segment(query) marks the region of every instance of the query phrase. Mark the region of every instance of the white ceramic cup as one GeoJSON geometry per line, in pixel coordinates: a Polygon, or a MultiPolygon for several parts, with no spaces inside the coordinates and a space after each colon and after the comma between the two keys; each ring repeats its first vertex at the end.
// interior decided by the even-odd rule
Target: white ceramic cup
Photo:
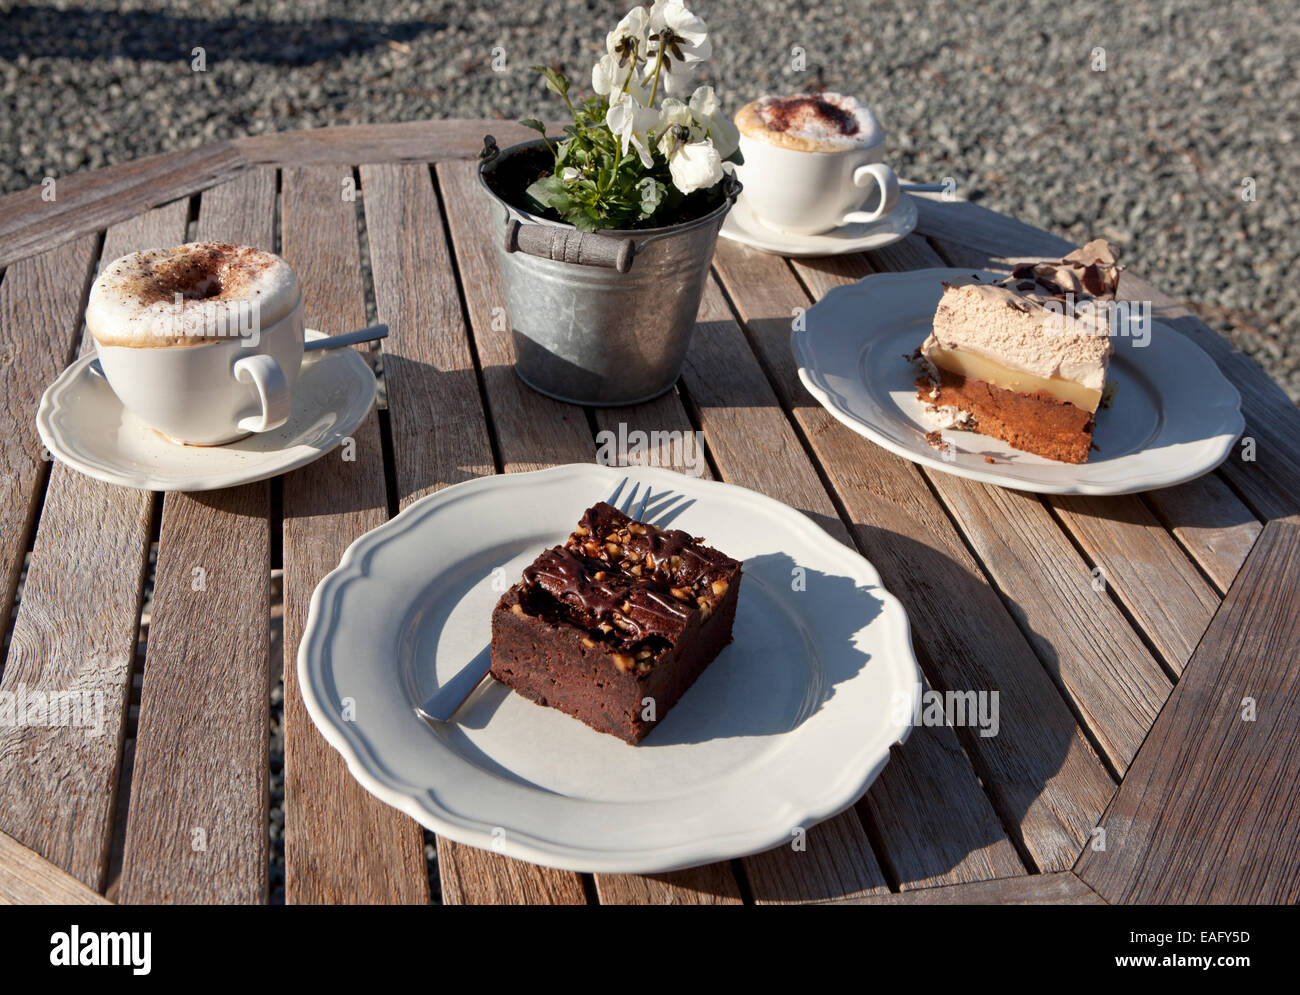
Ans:
{"type": "Polygon", "coordinates": [[[745,162],[736,170],[743,187],[740,201],[761,224],[786,233],[808,235],[826,232],[850,224],[876,221],[893,211],[899,199],[899,182],[892,168],[882,162],[884,138],[872,145],[831,151],[807,151],[776,146],[742,133],[739,144],[745,162]],[[860,210],[876,189],[880,193],[873,210],[860,210]]]}
{"type": "Polygon", "coordinates": [[[290,416],[292,388],[302,365],[304,337],[301,297],[286,316],[254,334],[194,344],[151,347],[106,346],[96,341],[96,352],[108,382],[126,409],[172,441],[193,445],[218,445],[283,426],[290,416]]]}

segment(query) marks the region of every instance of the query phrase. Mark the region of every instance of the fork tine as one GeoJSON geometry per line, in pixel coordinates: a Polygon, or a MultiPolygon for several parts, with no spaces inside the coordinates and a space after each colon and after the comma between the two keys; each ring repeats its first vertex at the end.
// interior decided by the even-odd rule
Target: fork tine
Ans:
{"type": "Polygon", "coordinates": [[[618,483],[617,486],[606,502],[612,506],[616,506],[615,503],[630,477],[626,476],[618,483]]]}
{"type": "Polygon", "coordinates": [[[639,483],[634,483],[633,487],[621,509],[626,514],[630,514],[632,505],[635,501],[640,485],[639,483]]]}
{"type": "Polygon", "coordinates": [[[651,489],[648,484],[645,493],[635,517],[636,521],[644,521],[644,517],[647,505],[651,496],[651,489]]]}

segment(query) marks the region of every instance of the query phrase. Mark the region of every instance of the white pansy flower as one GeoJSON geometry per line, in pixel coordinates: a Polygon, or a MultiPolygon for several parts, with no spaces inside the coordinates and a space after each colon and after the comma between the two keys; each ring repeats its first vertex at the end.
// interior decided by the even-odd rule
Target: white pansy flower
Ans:
{"type": "Polygon", "coordinates": [[[621,67],[644,59],[647,51],[647,40],[650,18],[645,8],[636,6],[626,14],[613,31],[607,33],[606,44],[608,55],[621,67]]]}
{"type": "Polygon", "coordinates": [[[665,63],[670,60],[678,63],[703,61],[711,56],[711,44],[705,23],[688,9],[684,0],[655,0],[649,19],[650,56],[657,54],[659,47],[663,47],[665,63]]]}
{"type": "Polygon", "coordinates": [[[702,127],[696,122],[688,105],[673,97],[664,100],[654,132],[658,137],[657,147],[668,161],[673,184],[684,194],[712,186],[721,180],[724,174],[722,158],[702,127]]]}
{"type": "Polygon", "coordinates": [[[592,88],[599,95],[606,96],[621,89],[633,70],[631,64],[621,67],[613,57],[605,55],[595,63],[592,73],[592,88]]]}
{"type": "Polygon", "coordinates": [[[722,158],[710,140],[699,141],[680,144],[669,160],[669,170],[675,186],[683,193],[689,194],[694,191],[712,187],[724,177],[722,158]]]}
{"type": "Polygon", "coordinates": [[[659,136],[658,148],[666,157],[670,157],[677,146],[684,141],[698,140],[704,137],[703,132],[697,129],[692,133],[694,122],[689,106],[676,98],[667,98],[662,101],[654,131],[659,136]],[[679,127],[686,129],[687,134],[684,136],[674,130],[679,127]]]}
{"type": "Polygon", "coordinates": [[[606,123],[610,130],[619,140],[622,153],[626,155],[630,148],[635,148],[644,167],[649,170],[653,164],[653,158],[649,148],[650,133],[660,121],[660,115],[654,110],[642,106],[632,94],[620,92],[612,95],[606,117],[606,123]]]}
{"type": "Polygon", "coordinates": [[[689,101],[690,112],[695,121],[705,132],[723,160],[735,152],[739,144],[739,132],[731,119],[724,114],[712,86],[701,86],[695,90],[689,101]]]}
{"type": "Polygon", "coordinates": [[[561,172],[561,178],[564,182],[569,183],[573,182],[579,179],[581,175],[579,170],[573,167],[564,167],[561,172]]]}

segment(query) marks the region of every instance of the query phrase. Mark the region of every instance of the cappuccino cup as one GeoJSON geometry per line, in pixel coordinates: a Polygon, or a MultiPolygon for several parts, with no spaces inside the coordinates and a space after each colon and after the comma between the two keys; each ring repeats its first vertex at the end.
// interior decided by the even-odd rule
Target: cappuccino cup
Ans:
{"type": "Polygon", "coordinates": [[[899,185],[894,170],[883,162],[885,134],[870,110],[854,98],[830,92],[779,97],[766,96],[744,106],[735,116],[744,163],[736,169],[743,186],[741,202],[759,223],[783,233],[806,235],[826,232],[844,225],[876,221],[890,213],[898,203],[899,185]]]}
{"type": "Polygon", "coordinates": [[[125,408],[170,440],[187,445],[214,446],[281,427],[290,417],[292,388],[302,363],[304,336],[301,293],[294,271],[274,253],[227,243],[205,242],[128,254],[109,264],[93,282],[85,318],[107,381],[125,408]]]}

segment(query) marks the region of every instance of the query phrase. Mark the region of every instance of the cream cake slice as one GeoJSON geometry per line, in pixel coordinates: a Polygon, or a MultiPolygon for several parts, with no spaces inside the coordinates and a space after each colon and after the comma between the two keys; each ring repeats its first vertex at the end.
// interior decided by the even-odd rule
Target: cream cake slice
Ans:
{"type": "Polygon", "coordinates": [[[932,331],[914,356],[924,373],[916,382],[919,398],[938,425],[979,431],[1022,450],[1062,462],[1083,463],[1088,459],[1097,410],[1102,402],[1111,351],[1111,313],[1120,271],[1114,246],[1096,239],[1060,260],[1018,265],[1010,277],[993,284],[972,278],[947,284],[935,314],[932,331]]]}

